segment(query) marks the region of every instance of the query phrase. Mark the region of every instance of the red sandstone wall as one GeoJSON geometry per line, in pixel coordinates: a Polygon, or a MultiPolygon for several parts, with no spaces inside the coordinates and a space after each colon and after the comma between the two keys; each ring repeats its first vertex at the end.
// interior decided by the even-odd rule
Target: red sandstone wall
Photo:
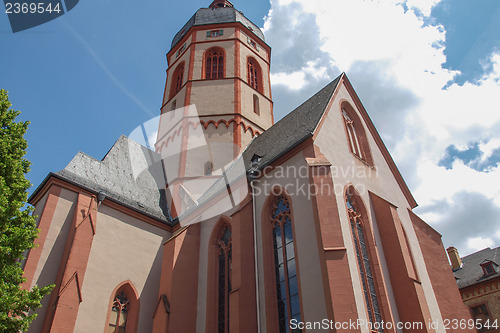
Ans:
{"type": "MultiPolygon", "coordinates": [[[[410,210],[410,217],[414,227],[420,246],[427,269],[443,320],[462,319],[470,320],[471,316],[469,311],[463,303],[444,249],[441,239],[441,235],[434,230],[410,210]]],[[[463,333],[470,332],[476,332],[475,330],[465,329],[459,331],[463,333]]]]}

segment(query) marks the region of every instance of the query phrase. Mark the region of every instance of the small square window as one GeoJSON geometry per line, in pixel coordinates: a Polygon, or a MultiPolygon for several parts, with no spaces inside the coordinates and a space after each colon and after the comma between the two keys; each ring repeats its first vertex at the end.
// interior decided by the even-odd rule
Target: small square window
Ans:
{"type": "Polygon", "coordinates": [[[216,37],[223,36],[223,30],[214,30],[210,31],[207,31],[207,37],[216,37]]]}
{"type": "Polygon", "coordinates": [[[184,51],[186,47],[186,43],[184,43],[180,49],[176,52],[176,58],[178,58],[180,54],[184,51]]]}
{"type": "Polygon", "coordinates": [[[252,47],[258,51],[259,51],[259,46],[255,41],[248,37],[247,38],[248,45],[249,43],[252,47]]]}
{"type": "Polygon", "coordinates": [[[485,275],[489,275],[495,273],[495,271],[493,267],[492,263],[489,263],[483,266],[483,267],[485,275]]]}

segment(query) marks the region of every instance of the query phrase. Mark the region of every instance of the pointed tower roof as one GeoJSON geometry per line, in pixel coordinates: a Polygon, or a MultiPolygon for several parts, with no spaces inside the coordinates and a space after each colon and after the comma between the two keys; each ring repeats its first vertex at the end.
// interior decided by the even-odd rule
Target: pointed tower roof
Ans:
{"type": "Polygon", "coordinates": [[[197,11],[175,36],[172,41],[171,48],[175,47],[192,27],[206,25],[220,24],[237,22],[240,23],[251,31],[255,36],[263,41],[265,41],[264,35],[260,28],[243,15],[243,13],[239,11],[227,0],[214,0],[209,8],[202,8],[197,11]]]}

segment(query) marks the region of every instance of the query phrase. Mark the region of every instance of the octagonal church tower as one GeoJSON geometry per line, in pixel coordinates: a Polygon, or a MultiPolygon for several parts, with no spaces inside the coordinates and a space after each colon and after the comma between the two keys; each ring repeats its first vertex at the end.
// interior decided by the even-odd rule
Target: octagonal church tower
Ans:
{"type": "Polygon", "coordinates": [[[168,69],[161,111],[162,119],[156,145],[156,151],[160,153],[174,145],[177,152],[176,158],[169,160],[167,173],[171,196],[180,199],[178,203],[169,205],[174,217],[198,198],[211,184],[209,179],[198,180],[195,186],[190,187],[185,180],[202,176],[209,177],[234,159],[251,141],[255,137],[273,125],[273,106],[270,81],[270,48],[265,42],[263,32],[228,1],[214,0],[208,8],[200,8],[174,37],[170,50],[167,54],[168,69]],[[196,123],[190,129],[187,122],[182,126],[174,126],[179,120],[177,116],[183,114],[183,118],[193,118],[193,113],[188,110],[196,110],[196,123]],[[196,130],[204,135],[202,149],[195,150],[190,149],[196,139],[196,130]],[[179,127],[183,128],[183,134],[179,135],[179,127]]]}

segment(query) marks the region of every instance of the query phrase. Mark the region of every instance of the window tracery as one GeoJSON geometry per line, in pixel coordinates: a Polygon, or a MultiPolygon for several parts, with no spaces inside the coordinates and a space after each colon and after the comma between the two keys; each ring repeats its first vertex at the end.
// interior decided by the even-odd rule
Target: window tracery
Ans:
{"type": "Polygon", "coordinates": [[[278,196],[275,201],[272,210],[271,222],[273,226],[272,230],[273,234],[273,245],[277,296],[279,327],[279,332],[290,332],[289,322],[292,318],[301,321],[301,314],[298,283],[296,265],[291,210],[290,203],[285,196],[278,196]]]}

